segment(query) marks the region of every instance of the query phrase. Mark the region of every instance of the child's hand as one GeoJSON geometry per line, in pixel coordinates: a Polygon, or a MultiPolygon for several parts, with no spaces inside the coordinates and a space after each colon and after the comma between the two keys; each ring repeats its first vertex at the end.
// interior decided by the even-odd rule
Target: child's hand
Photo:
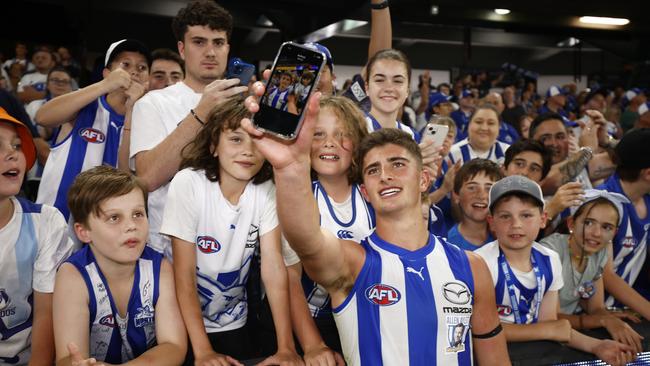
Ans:
{"type": "Polygon", "coordinates": [[[128,72],[121,68],[115,68],[105,79],[101,82],[105,85],[106,93],[114,91],[121,88],[121,89],[125,90],[129,88],[132,82],[131,76],[128,72]]]}
{"type": "Polygon", "coordinates": [[[635,353],[639,353],[643,351],[642,341],[644,337],[640,335],[635,331],[625,322],[614,316],[608,316],[602,319],[602,323],[614,340],[633,347],[635,353]]]}
{"type": "Polygon", "coordinates": [[[321,365],[334,366],[344,366],[345,364],[343,358],[339,353],[334,351],[325,345],[323,344],[318,347],[309,350],[305,350],[304,359],[306,366],[317,366],[321,365]]]}
{"type": "Polygon", "coordinates": [[[70,354],[71,366],[90,366],[92,365],[94,366],[107,365],[102,362],[98,362],[95,358],[84,359],[79,350],[77,345],[72,342],[67,345],[68,350],[70,354]]]}
{"type": "Polygon", "coordinates": [[[239,362],[235,359],[229,356],[221,354],[215,352],[211,352],[201,357],[196,357],[194,363],[195,366],[245,366],[239,362]]]}
{"type": "Polygon", "coordinates": [[[296,365],[303,366],[305,365],[302,359],[295,351],[291,350],[286,350],[282,351],[279,351],[274,355],[267,358],[256,366],[280,365],[281,366],[292,366],[296,365]]]}
{"type": "Polygon", "coordinates": [[[600,340],[591,352],[603,361],[613,366],[623,366],[635,360],[636,359],[636,355],[632,347],[612,340],[600,340]]]}

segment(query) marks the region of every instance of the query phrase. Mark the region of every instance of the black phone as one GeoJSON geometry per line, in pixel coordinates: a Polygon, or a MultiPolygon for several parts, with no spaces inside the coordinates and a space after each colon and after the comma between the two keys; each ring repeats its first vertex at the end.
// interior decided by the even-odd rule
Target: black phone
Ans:
{"type": "Polygon", "coordinates": [[[236,78],[240,79],[240,85],[247,86],[255,73],[255,66],[251,64],[246,63],[239,58],[231,58],[228,63],[226,74],[226,79],[231,79],[236,78]]]}
{"type": "Polygon", "coordinates": [[[323,53],[292,42],[286,42],[281,45],[273,65],[271,76],[266,85],[266,90],[260,101],[260,110],[252,117],[256,128],[284,139],[296,139],[303,121],[305,108],[301,107],[295,92],[296,88],[307,91],[304,97],[306,101],[313,92],[319,80],[321,71],[327,59],[323,53]],[[311,73],[310,79],[301,77],[307,73],[311,73]]]}

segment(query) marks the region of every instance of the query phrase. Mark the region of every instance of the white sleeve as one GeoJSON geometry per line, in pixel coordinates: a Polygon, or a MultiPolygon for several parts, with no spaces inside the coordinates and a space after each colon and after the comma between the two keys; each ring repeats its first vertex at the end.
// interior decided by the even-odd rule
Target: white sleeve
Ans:
{"type": "Polygon", "coordinates": [[[190,242],[195,242],[198,226],[198,214],[197,210],[199,206],[195,201],[196,194],[195,190],[200,183],[196,182],[192,178],[192,171],[188,170],[181,170],[173,179],[170,183],[161,226],[160,233],[166,235],[175,237],[190,242]]]}
{"type": "Polygon", "coordinates": [[[60,264],[64,262],[72,253],[74,245],[68,233],[68,226],[62,214],[56,209],[50,206],[42,205],[41,218],[38,236],[39,240],[38,244],[39,248],[34,265],[32,286],[35,291],[46,293],[52,293],[54,289],[54,284],[56,272],[60,264]]]}
{"type": "Polygon", "coordinates": [[[135,163],[134,158],[137,153],[153,149],[155,147],[167,137],[167,133],[164,127],[164,123],[162,119],[162,114],[150,98],[146,95],[135,103],[132,114],[132,119],[129,160],[131,168],[135,169],[135,163]]]}
{"type": "Polygon", "coordinates": [[[22,77],[21,78],[17,86],[17,92],[23,92],[24,90],[24,85],[29,85],[28,79],[26,75],[22,77]]]}
{"type": "Polygon", "coordinates": [[[550,258],[551,265],[553,276],[553,281],[549,287],[549,291],[559,291],[563,286],[563,282],[562,265],[559,256],[556,252],[552,250],[548,250],[550,258]]]}
{"type": "Polygon", "coordinates": [[[300,259],[297,254],[290,246],[288,242],[285,238],[284,235],[281,235],[282,253],[282,254],[284,261],[286,267],[290,266],[300,262],[300,259]]]}
{"type": "Polygon", "coordinates": [[[276,228],[279,224],[277,215],[276,204],[276,193],[275,186],[271,183],[262,183],[265,184],[270,184],[270,187],[266,193],[265,202],[261,215],[260,222],[259,235],[260,237],[276,228]]]}

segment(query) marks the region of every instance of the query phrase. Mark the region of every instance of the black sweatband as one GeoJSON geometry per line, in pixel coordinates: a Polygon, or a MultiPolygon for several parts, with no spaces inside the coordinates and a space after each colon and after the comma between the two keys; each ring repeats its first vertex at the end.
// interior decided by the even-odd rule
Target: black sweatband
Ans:
{"type": "Polygon", "coordinates": [[[480,339],[484,339],[491,338],[499,334],[503,329],[501,324],[499,323],[493,330],[487,333],[481,334],[472,334],[472,337],[475,338],[480,339]]]}
{"type": "Polygon", "coordinates": [[[377,4],[371,3],[370,5],[371,9],[375,10],[379,10],[387,8],[389,5],[388,0],[386,0],[381,3],[377,4]]]}

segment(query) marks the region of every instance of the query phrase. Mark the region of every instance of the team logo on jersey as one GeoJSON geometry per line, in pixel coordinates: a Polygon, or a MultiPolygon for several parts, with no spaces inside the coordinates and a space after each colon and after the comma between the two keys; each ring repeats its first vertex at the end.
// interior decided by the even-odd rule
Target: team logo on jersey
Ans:
{"type": "Polygon", "coordinates": [[[100,131],[96,129],[90,128],[84,128],[79,131],[79,135],[85,140],[90,143],[104,143],[106,138],[103,132],[100,131]]]}
{"type": "Polygon", "coordinates": [[[216,253],[220,251],[221,247],[220,243],[214,238],[210,236],[198,236],[196,240],[197,245],[200,251],[207,254],[216,253]]]}
{"type": "Polygon", "coordinates": [[[245,248],[256,248],[257,244],[259,240],[259,226],[257,225],[251,224],[249,228],[249,231],[247,235],[247,239],[246,243],[245,248]]]}
{"type": "Polygon", "coordinates": [[[347,230],[339,230],[337,233],[338,238],[343,239],[353,239],[353,234],[351,231],[347,230]]]}
{"type": "Polygon", "coordinates": [[[461,305],[465,305],[471,301],[471,294],[469,290],[465,284],[461,282],[448,282],[443,285],[442,289],[443,295],[448,301],[454,304],[461,305]]]}
{"type": "Polygon", "coordinates": [[[380,306],[388,306],[392,305],[396,303],[401,299],[401,295],[399,291],[393,287],[388,285],[382,284],[374,284],[366,289],[365,294],[368,300],[373,303],[380,306]]]}
{"type": "Polygon", "coordinates": [[[109,327],[114,328],[117,326],[114,316],[111,314],[103,316],[99,321],[99,324],[109,327]]]}
{"type": "Polygon", "coordinates": [[[626,236],[622,241],[622,246],[625,248],[634,248],[636,244],[636,241],[634,237],[630,236],[626,236]]]}
{"type": "Polygon", "coordinates": [[[467,333],[469,330],[469,321],[471,319],[467,316],[446,316],[445,319],[447,331],[447,346],[444,351],[447,353],[456,353],[465,351],[465,341],[467,333]]]}
{"type": "Polygon", "coordinates": [[[134,318],[134,322],[136,327],[140,328],[154,323],[154,313],[153,308],[152,310],[148,304],[143,307],[139,307],[136,314],[134,318]]]}
{"type": "Polygon", "coordinates": [[[11,300],[6,291],[4,288],[0,288],[0,318],[7,316],[10,316],[15,314],[15,306],[11,306],[11,300]]]}
{"type": "Polygon", "coordinates": [[[508,316],[512,314],[512,308],[508,305],[504,305],[501,304],[497,305],[497,311],[499,315],[500,316],[508,316]]]}

